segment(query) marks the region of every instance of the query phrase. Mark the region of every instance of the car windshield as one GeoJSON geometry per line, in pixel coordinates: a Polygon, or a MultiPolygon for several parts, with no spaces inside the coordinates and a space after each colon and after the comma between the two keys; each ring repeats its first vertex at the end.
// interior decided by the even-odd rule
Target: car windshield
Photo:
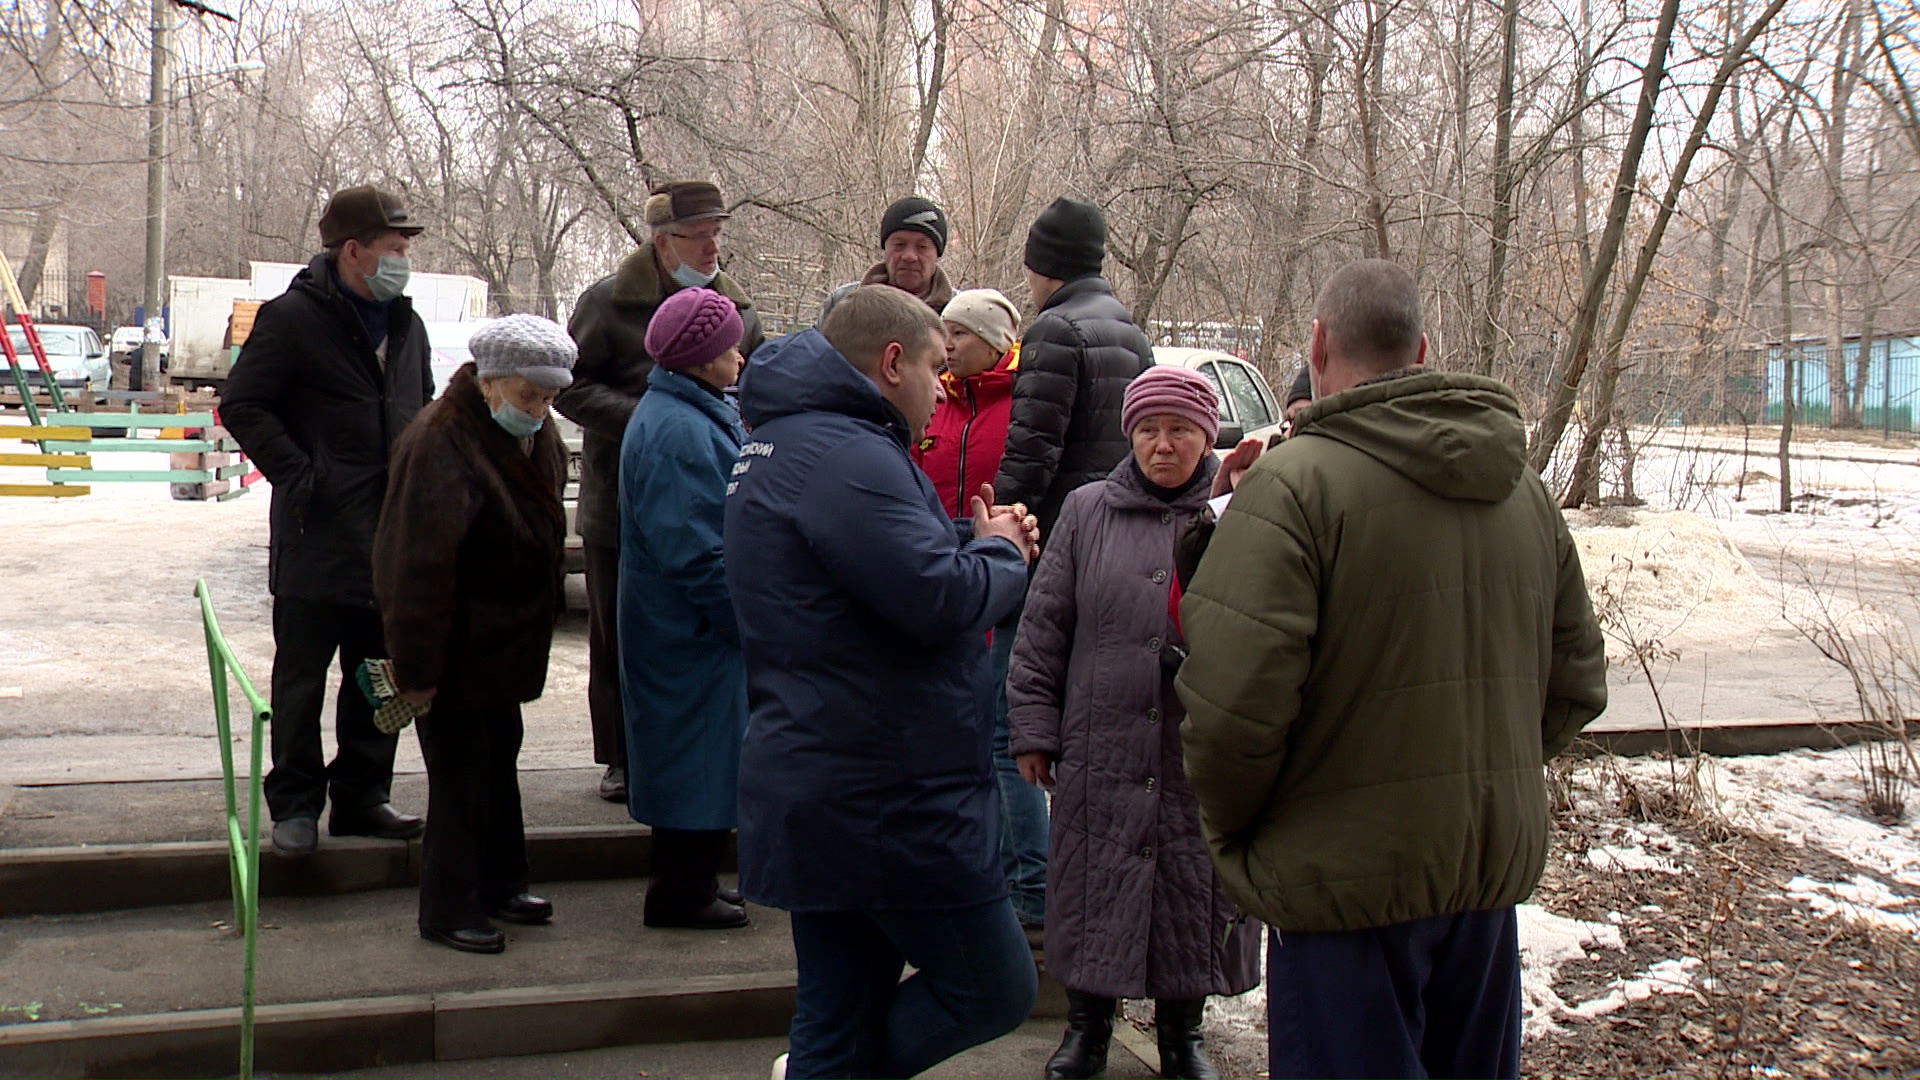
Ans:
{"type": "MultiPolygon", "coordinates": [[[[83,354],[83,331],[77,328],[59,327],[36,328],[47,355],[77,356],[83,354]]],[[[17,354],[24,356],[29,355],[29,347],[23,328],[17,325],[8,326],[8,334],[17,354]]]]}

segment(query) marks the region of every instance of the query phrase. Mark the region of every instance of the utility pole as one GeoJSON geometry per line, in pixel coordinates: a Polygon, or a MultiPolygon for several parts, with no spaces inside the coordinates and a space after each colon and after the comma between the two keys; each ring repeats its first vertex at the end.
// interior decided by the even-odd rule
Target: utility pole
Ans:
{"type": "Polygon", "coordinates": [[[167,150],[167,126],[170,91],[168,73],[171,0],[151,0],[152,34],[148,120],[146,227],[144,270],[144,324],[140,387],[157,390],[159,383],[159,343],[165,299],[163,293],[165,270],[165,165],[167,150]]]}

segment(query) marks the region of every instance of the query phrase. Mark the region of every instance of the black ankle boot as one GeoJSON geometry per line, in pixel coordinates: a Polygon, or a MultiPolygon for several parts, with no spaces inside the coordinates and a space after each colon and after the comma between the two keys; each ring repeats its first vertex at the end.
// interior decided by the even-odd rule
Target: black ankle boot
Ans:
{"type": "Polygon", "coordinates": [[[1201,1036],[1205,998],[1187,999],[1157,999],[1155,1019],[1156,1035],[1161,1066],[1160,1077],[1186,1080],[1216,1080],[1220,1075],[1205,1053],[1201,1036]]]}
{"type": "Polygon", "coordinates": [[[1105,1070],[1116,1005],[1115,999],[1068,990],[1069,1010],[1068,1029],[1059,1047],[1047,1063],[1045,1075],[1049,1080],[1084,1080],[1098,1076],[1105,1070]]]}

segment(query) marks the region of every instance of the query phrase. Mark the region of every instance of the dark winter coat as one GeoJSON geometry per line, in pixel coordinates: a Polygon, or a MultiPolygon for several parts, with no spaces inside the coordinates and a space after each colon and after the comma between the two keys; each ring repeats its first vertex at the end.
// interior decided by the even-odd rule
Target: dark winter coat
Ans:
{"type": "MultiPolygon", "coordinates": [[[[869,269],[859,281],[845,283],[832,290],[824,301],[815,326],[823,324],[831,311],[846,296],[863,285],[880,284],[892,285],[886,262],[882,261],[869,269]]],[[[923,290],[912,294],[940,315],[955,295],[955,291],[943,268],[937,265],[923,290]]]]}
{"type": "Polygon", "coordinates": [[[1186,998],[1244,992],[1258,983],[1259,926],[1239,917],[1212,866],[1200,826],[1199,807],[1183,768],[1179,729],[1184,712],[1161,659],[1174,631],[1167,601],[1176,534],[1206,503],[1218,461],[1210,454],[1201,460],[1198,481],[1169,504],[1148,491],[1130,456],[1101,481],[1070,494],[1034,575],[1012,654],[1008,691],[1011,754],[1038,752],[1055,757],[1046,914],[1048,969],[1066,988],[1108,997],[1186,998]]]}
{"type": "Polygon", "coordinates": [[[633,413],[622,449],[620,582],[618,608],[622,696],[630,756],[628,771],[628,806],[633,819],[660,829],[722,830],[735,828],[740,747],[748,717],[744,664],[725,574],[722,537],[725,492],[743,437],[737,406],[683,374],[656,366],[650,377],[650,389],[633,413]]]}
{"type": "Polygon", "coordinates": [[[1050,532],[1067,495],[1077,487],[1102,479],[1131,452],[1120,422],[1125,386],[1153,365],[1151,346],[1103,277],[1093,276],[1068,282],[1051,296],[1022,336],[1020,372],[1014,385],[1007,444],[993,488],[1001,503],[1025,502],[1039,518],[1043,532],[1050,532]]]}
{"type": "Polygon", "coordinates": [[[922,909],[984,904],[1007,894],[1000,858],[1001,807],[990,755],[989,721],[978,705],[988,673],[985,632],[1018,605],[1027,573],[1017,549],[1003,538],[963,538],[924,474],[910,461],[905,419],[815,330],[773,341],[754,357],[743,380],[742,409],[750,429],[727,501],[725,532],[726,568],[746,660],[751,715],[741,759],[739,857],[742,890],[757,903],[793,910],[922,909]]]}
{"type": "Polygon", "coordinates": [[[426,329],[405,296],[390,302],[384,364],[353,305],[336,282],[331,255],[321,254],[295,276],[285,293],[263,305],[231,371],[221,399],[221,420],[273,486],[270,526],[269,588],[273,595],[365,606],[374,602],[371,574],[372,547],[395,441],[434,394],[426,329]]]}
{"type": "Polygon", "coordinates": [[[404,689],[438,688],[435,705],[461,709],[494,708],[535,700],[543,691],[554,624],[563,607],[565,514],[561,503],[566,451],[553,423],[547,423],[532,437],[531,450],[493,421],[470,362],[452,375],[446,393],[424,410],[397,442],[392,475],[373,548],[374,587],[397,680],[404,689]]]}
{"type": "MultiPolygon", "coordinates": [[[[652,316],[666,297],[683,288],[662,271],[654,248],[647,246],[628,254],[614,273],[589,287],[579,298],[568,328],[579,349],[571,386],[556,399],[554,408],[583,428],[580,484],[575,526],[585,544],[614,548],[619,542],[618,491],[622,442],[630,416],[647,387],[653,361],[643,342],[652,316]]],[[[727,273],[721,272],[708,287],[731,299],[740,310],[745,328],[739,349],[748,356],[764,339],[753,303],[727,273]]]]}
{"type": "Polygon", "coordinates": [[[964,380],[943,376],[944,399],[937,407],[920,442],[914,448],[913,458],[932,481],[945,511],[955,518],[970,517],[970,501],[982,484],[990,483],[996,474],[1005,445],[1013,383],[1019,368],[1019,348],[1017,343],[992,368],[964,380]]]}
{"type": "Polygon", "coordinates": [[[1240,908],[1282,931],[1346,931],[1513,905],[1529,896],[1542,870],[1550,826],[1542,765],[1606,707],[1605,650],[1569,532],[1551,495],[1525,462],[1526,434],[1513,392],[1488,378],[1435,372],[1372,382],[1323,399],[1299,414],[1294,437],[1264,454],[1240,481],[1184,598],[1181,613],[1190,652],[1176,683],[1187,708],[1185,758],[1216,864],[1240,908]]]}

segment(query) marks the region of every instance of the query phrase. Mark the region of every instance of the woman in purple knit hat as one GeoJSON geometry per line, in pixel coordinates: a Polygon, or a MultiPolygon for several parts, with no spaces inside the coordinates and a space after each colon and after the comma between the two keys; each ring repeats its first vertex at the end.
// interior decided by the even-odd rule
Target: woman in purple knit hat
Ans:
{"type": "Polygon", "coordinates": [[[652,872],[642,918],[647,926],[711,930],[745,926],[748,919],[735,894],[723,894],[717,876],[736,817],[738,762],[748,716],[744,664],[722,557],[725,490],[743,438],[737,405],[724,393],[740,376],[743,321],[732,300],[704,287],[674,291],[654,313],[643,340],[655,366],[623,436],[619,475],[620,539],[618,617],[623,708],[628,750],[627,802],[632,819],[652,827],[652,872]]]}
{"type": "Polygon", "coordinates": [[[1162,1077],[1217,1076],[1201,1045],[1200,1027],[1207,995],[1243,993],[1257,984],[1258,927],[1239,915],[1221,888],[1201,834],[1198,803],[1184,775],[1179,728],[1185,713],[1172,685],[1179,652],[1169,604],[1176,536],[1213,495],[1226,494],[1260,449],[1254,439],[1220,463],[1212,453],[1219,427],[1216,394],[1202,374],[1164,365],[1140,374],[1125,390],[1121,420],[1133,451],[1103,480],[1070,493],[1037,566],[1015,643],[1008,686],[1010,748],[1028,780],[1053,790],[1045,938],[1048,970],[1069,992],[1069,1029],[1046,1068],[1047,1077],[1092,1077],[1104,1070],[1117,998],[1154,998],[1162,1077]]]}

